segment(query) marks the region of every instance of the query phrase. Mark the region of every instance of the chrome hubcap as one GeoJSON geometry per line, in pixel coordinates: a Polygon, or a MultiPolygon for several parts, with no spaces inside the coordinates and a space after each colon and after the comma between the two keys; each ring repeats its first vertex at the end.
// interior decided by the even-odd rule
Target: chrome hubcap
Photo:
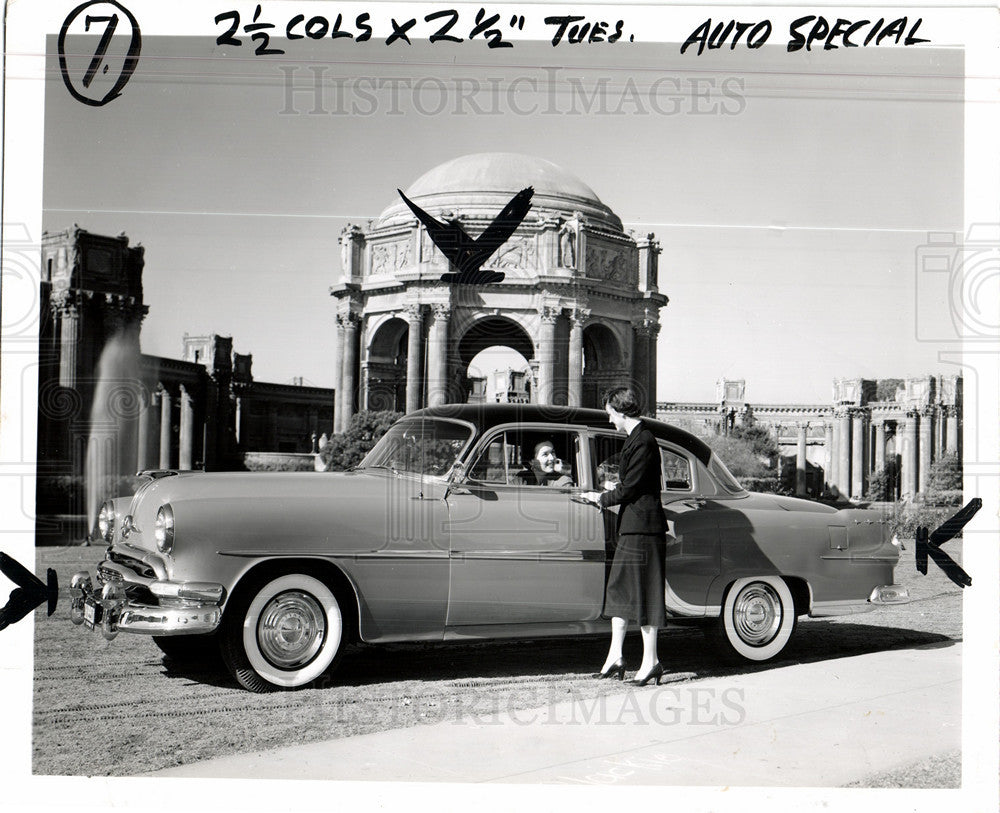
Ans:
{"type": "Polygon", "coordinates": [[[285,669],[299,668],[313,659],[321,648],[326,630],[325,615],[321,606],[313,596],[300,591],[287,591],[276,596],[262,609],[257,630],[257,639],[261,652],[268,661],[278,668],[285,669]]]}
{"type": "Polygon", "coordinates": [[[781,624],[782,614],[781,600],[774,589],[766,583],[758,582],[747,586],[741,592],[734,603],[733,620],[735,629],[741,640],[752,646],[763,646],[769,643],[777,634],[781,624]]]}

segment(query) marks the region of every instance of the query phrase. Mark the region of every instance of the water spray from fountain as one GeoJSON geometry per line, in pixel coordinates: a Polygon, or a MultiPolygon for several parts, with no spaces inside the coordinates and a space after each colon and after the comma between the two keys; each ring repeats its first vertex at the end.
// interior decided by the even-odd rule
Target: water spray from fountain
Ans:
{"type": "Polygon", "coordinates": [[[85,468],[85,494],[88,532],[94,529],[98,513],[103,500],[120,495],[127,490],[127,478],[136,473],[137,447],[136,419],[143,404],[145,393],[140,377],[140,357],[137,332],[126,330],[115,334],[104,346],[97,368],[97,379],[90,419],[85,468]]]}

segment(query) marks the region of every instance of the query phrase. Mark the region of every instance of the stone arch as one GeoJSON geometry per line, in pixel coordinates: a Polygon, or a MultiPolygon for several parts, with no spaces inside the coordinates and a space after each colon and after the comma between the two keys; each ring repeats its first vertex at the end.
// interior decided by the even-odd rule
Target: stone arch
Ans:
{"type": "Polygon", "coordinates": [[[365,401],[367,409],[405,411],[406,397],[407,341],[409,328],[406,321],[396,317],[390,317],[374,328],[367,347],[365,380],[367,389],[365,401]]]}
{"type": "Polygon", "coordinates": [[[469,234],[482,233],[519,190],[530,184],[534,190],[531,213],[485,267],[501,267],[506,277],[488,285],[448,285],[449,264],[399,196],[392,196],[386,209],[366,226],[347,225],[341,235],[343,278],[330,289],[337,302],[337,342],[333,361],[336,396],[334,432],[344,431],[356,406],[369,406],[367,341],[359,338],[359,318],[365,326],[364,336],[385,339],[391,345],[388,352],[372,352],[372,370],[382,373],[370,395],[382,405],[399,406],[402,389],[407,410],[469,400],[468,364],[482,347],[509,346],[530,361],[530,372],[507,387],[522,400],[531,384],[530,401],[546,404],[596,405],[603,388],[632,382],[651,399],[655,389],[656,329],[660,309],[668,302],[657,286],[659,245],[652,234],[641,236],[625,231],[619,218],[579,177],[541,158],[509,153],[484,153],[457,157],[424,173],[406,188],[405,197],[438,218],[457,218],[469,234]],[[588,397],[583,397],[584,329],[590,323],[598,325],[587,331],[588,371],[600,377],[588,382],[588,397]],[[407,335],[408,387],[401,383],[402,335],[407,335]],[[385,364],[397,365],[388,378],[399,386],[387,388],[385,364]],[[396,314],[408,325],[392,327],[388,315],[396,314]]]}
{"type": "Polygon", "coordinates": [[[511,318],[503,316],[491,315],[477,318],[468,326],[455,345],[455,362],[461,378],[462,392],[453,393],[456,397],[461,396],[462,401],[468,400],[471,384],[468,380],[468,369],[474,358],[484,350],[495,347],[506,347],[520,353],[528,362],[535,357],[534,343],[526,330],[511,318]]]}
{"type": "Polygon", "coordinates": [[[614,330],[605,323],[593,321],[584,326],[583,337],[583,379],[582,406],[600,408],[603,394],[608,389],[628,383],[626,371],[626,354],[621,342],[614,330]]]}

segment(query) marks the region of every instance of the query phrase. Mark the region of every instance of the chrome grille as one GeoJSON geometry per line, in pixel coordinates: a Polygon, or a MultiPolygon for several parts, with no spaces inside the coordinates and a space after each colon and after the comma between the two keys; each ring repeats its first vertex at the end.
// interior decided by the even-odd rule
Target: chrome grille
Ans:
{"type": "Polygon", "coordinates": [[[152,568],[141,561],[134,558],[113,552],[108,556],[112,561],[130,569],[143,578],[155,578],[156,574],[152,568]]]}

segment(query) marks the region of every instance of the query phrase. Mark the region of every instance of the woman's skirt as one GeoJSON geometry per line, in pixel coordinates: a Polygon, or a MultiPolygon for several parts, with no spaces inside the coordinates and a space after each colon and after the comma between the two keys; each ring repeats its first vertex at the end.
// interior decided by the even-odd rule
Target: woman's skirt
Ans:
{"type": "Polygon", "coordinates": [[[664,626],[666,621],[665,612],[665,533],[655,534],[624,534],[619,537],[608,580],[603,616],[608,617],[619,617],[634,621],[643,626],[664,626]]]}

